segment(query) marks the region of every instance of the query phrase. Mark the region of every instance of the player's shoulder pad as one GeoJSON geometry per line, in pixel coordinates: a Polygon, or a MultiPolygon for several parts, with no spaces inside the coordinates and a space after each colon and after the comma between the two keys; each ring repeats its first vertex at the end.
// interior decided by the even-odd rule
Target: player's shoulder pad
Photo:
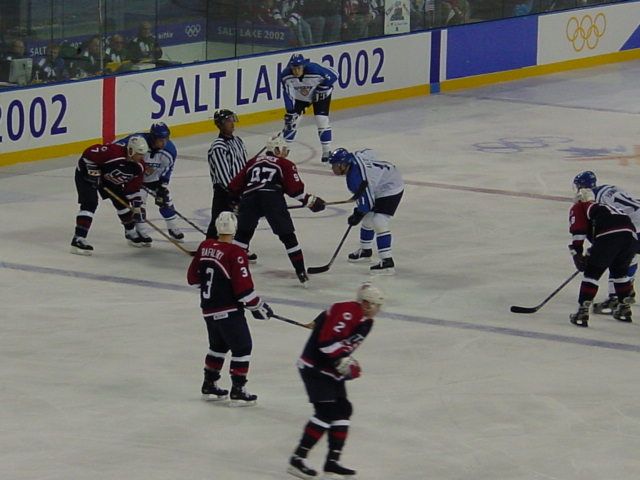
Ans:
{"type": "Polygon", "coordinates": [[[343,302],[339,302],[331,305],[327,311],[327,313],[333,316],[341,316],[347,320],[351,320],[353,319],[359,322],[363,321],[364,317],[362,307],[359,302],[355,301],[347,301],[343,302]]]}
{"type": "Polygon", "coordinates": [[[174,143],[170,140],[166,143],[166,144],[163,150],[165,151],[175,160],[177,156],[177,149],[174,143]]]}

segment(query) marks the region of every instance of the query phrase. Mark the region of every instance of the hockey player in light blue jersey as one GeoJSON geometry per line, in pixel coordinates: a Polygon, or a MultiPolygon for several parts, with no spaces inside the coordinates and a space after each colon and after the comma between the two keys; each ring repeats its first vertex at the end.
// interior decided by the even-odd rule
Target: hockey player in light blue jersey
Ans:
{"type": "MultiPolygon", "coordinates": [[[[142,136],[146,140],[150,150],[146,155],[144,161],[145,166],[144,181],[144,187],[140,192],[140,198],[133,201],[140,207],[142,217],[136,225],[137,232],[149,241],[151,229],[145,221],[146,213],[145,207],[148,191],[153,193],[156,204],[159,208],[160,213],[166,222],[169,235],[177,241],[183,241],[184,235],[177,225],[175,208],[168,187],[177,157],[177,149],[175,145],[170,139],[170,129],[165,123],[159,122],[151,125],[149,132],[136,133],[132,135],[142,136]]],[[[129,136],[115,143],[126,145],[129,136]]]]}
{"type": "MultiPolygon", "coordinates": [[[[575,189],[587,188],[592,190],[595,198],[595,202],[611,207],[628,216],[634,225],[637,234],[640,239],[640,199],[636,198],[624,190],[612,185],[602,184],[597,186],[597,179],[595,173],[591,171],[585,171],[577,174],[573,181],[575,189]]],[[[608,288],[609,296],[607,300],[593,305],[593,309],[594,313],[607,314],[612,314],[619,302],[615,292],[613,280],[609,277],[608,288]]],[[[638,259],[637,254],[632,261],[628,273],[628,277],[633,286],[635,277],[638,267],[638,259]]],[[[635,290],[632,291],[631,299],[635,299],[635,290]]]]}
{"type": "Polygon", "coordinates": [[[348,189],[355,195],[359,195],[356,200],[357,206],[347,220],[353,227],[362,221],[360,232],[360,248],[348,255],[348,260],[355,263],[364,261],[369,262],[372,258],[372,247],[375,239],[380,261],[369,268],[371,273],[391,275],[395,273],[395,266],[392,254],[392,236],[388,223],[395,213],[403,195],[404,182],[400,173],[396,166],[388,162],[379,160],[372,150],[366,149],[351,153],[343,148],[339,148],[329,155],[328,160],[335,175],[345,175],[348,189]]]}
{"type": "Polygon", "coordinates": [[[285,103],[284,127],[282,133],[284,139],[289,143],[295,140],[298,122],[305,109],[312,105],[317,126],[319,139],[322,146],[322,161],[326,162],[331,152],[332,132],[329,117],[329,113],[333,86],[337,79],[336,71],[310,61],[301,54],[293,54],[282,74],[283,95],[285,103]]]}

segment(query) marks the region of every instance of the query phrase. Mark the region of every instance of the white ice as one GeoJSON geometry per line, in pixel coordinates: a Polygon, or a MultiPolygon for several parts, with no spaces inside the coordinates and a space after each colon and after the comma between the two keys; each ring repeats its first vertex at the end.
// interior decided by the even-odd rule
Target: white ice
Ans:
{"type": "MultiPolygon", "coordinates": [[[[640,478],[640,330],[637,323],[621,324],[607,316],[593,316],[588,330],[572,326],[567,318],[577,307],[578,278],[534,315],[510,314],[509,305],[534,306],[574,271],[567,248],[571,181],[578,171],[594,169],[601,182],[616,184],[640,196],[640,62],[634,62],[333,113],[335,146],[372,149],[401,168],[408,185],[392,227],[397,276],[374,279],[389,299],[371,334],[356,354],[365,374],[347,386],[355,411],[343,460],[365,479],[442,480],[628,480],[640,478]]],[[[77,208],[73,179],[74,157],[0,168],[1,237],[0,250],[0,479],[12,480],[201,480],[287,479],[286,463],[312,411],[294,365],[309,332],[282,322],[249,320],[255,341],[248,388],[260,397],[256,408],[236,409],[201,402],[199,395],[207,343],[196,291],[186,286],[185,273],[189,258],[156,234],[153,249],[133,249],[127,245],[111,204],[101,203],[89,237],[96,250],[91,258],[68,254],[77,208]]],[[[367,266],[347,264],[345,256],[359,244],[354,231],[329,272],[312,277],[309,290],[299,287],[278,239],[263,224],[251,247],[261,257],[253,272],[258,292],[282,315],[306,322],[331,303],[352,298],[358,284],[369,278],[367,266]]],[[[205,229],[212,190],[205,160],[212,134],[177,139],[180,155],[171,185],[178,210],[205,229]]],[[[308,267],[327,263],[346,227],[348,206],[316,214],[296,209],[294,218],[308,267]]],[[[319,146],[312,117],[303,119],[298,143],[291,152],[310,191],[330,201],[348,197],[343,178],[333,176],[319,160],[319,146]]],[[[254,153],[280,124],[242,126],[237,130],[254,153]]],[[[311,453],[310,462],[320,468],[327,448],[324,438],[311,453]]],[[[185,225],[189,248],[195,248],[203,235],[185,225]]],[[[164,226],[155,206],[149,218],[164,226]]],[[[598,298],[605,298],[604,280],[598,298]]]]}

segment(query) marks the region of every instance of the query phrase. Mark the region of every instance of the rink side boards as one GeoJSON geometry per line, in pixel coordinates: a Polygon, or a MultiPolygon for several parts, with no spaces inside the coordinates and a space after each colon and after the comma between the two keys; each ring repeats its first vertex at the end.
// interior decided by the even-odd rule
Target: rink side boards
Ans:
{"type": "MultiPolygon", "coordinates": [[[[434,93],[474,87],[609,63],[640,59],[640,1],[538,16],[522,17],[364,41],[304,49],[304,54],[312,60],[335,69],[339,77],[333,98],[332,110],[351,108],[434,93]]],[[[175,137],[217,132],[210,118],[218,107],[231,108],[239,114],[242,126],[280,120],[283,113],[282,92],[277,78],[292,52],[286,51],[231,60],[208,62],[160,70],[149,70],[120,76],[86,80],[0,92],[0,166],[77,154],[92,143],[107,141],[134,131],[145,130],[156,120],[169,124],[175,137]]]]}

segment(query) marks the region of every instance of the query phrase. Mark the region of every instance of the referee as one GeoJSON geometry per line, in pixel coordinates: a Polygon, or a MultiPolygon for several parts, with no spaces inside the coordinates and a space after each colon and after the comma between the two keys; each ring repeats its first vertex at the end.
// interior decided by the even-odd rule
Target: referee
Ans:
{"type": "Polygon", "coordinates": [[[218,235],[215,224],[215,220],[222,211],[233,211],[232,198],[229,193],[228,186],[231,181],[247,163],[247,151],[243,141],[240,137],[234,136],[235,124],[239,119],[233,111],[226,109],[219,109],[214,114],[214,122],[220,132],[218,136],[213,142],[208,152],[208,161],[213,187],[213,195],[211,211],[211,220],[207,232],[207,238],[217,239],[218,235]]]}

